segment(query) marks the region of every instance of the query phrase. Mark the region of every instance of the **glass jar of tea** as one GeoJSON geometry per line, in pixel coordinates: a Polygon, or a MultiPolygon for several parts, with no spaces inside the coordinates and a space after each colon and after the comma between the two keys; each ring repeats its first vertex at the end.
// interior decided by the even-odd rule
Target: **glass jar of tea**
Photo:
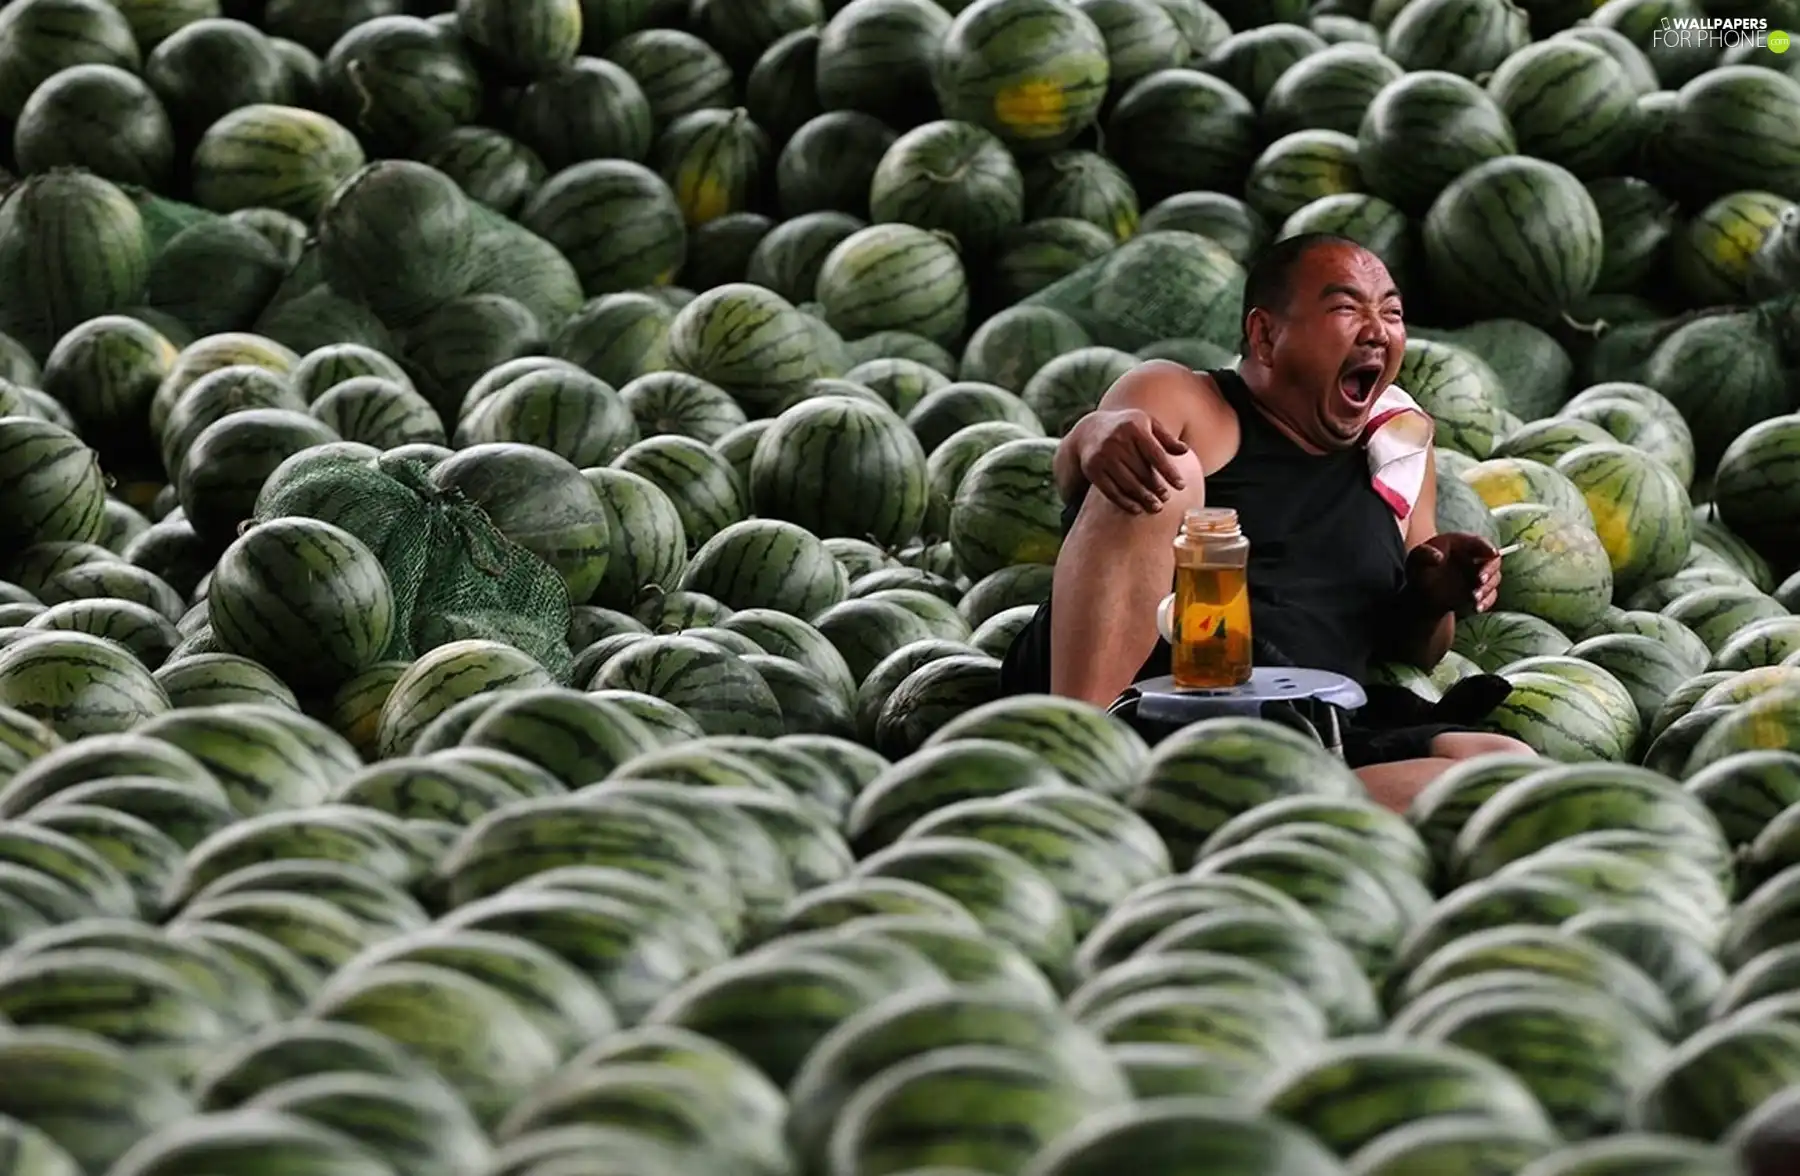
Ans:
{"type": "Polygon", "coordinates": [[[1174,545],[1175,581],[1170,630],[1173,679],[1177,687],[1191,689],[1224,689],[1249,681],[1252,669],[1251,612],[1247,587],[1248,539],[1242,534],[1235,510],[1220,508],[1188,509],[1174,545]]]}

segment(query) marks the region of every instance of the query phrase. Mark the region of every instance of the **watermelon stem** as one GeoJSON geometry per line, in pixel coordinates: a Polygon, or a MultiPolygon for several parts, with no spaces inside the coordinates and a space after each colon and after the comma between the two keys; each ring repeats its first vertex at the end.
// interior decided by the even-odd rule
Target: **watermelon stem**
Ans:
{"type": "Polygon", "coordinates": [[[364,62],[353,59],[348,63],[346,74],[352,88],[356,94],[359,103],[355,118],[357,125],[367,131],[366,120],[374,105],[374,98],[365,85],[364,76],[366,69],[364,62]]]}
{"type": "Polygon", "coordinates": [[[1576,319],[1565,310],[1561,315],[1562,320],[1570,329],[1593,338],[1597,338],[1612,327],[1603,317],[1589,323],[1584,323],[1576,319]]]}

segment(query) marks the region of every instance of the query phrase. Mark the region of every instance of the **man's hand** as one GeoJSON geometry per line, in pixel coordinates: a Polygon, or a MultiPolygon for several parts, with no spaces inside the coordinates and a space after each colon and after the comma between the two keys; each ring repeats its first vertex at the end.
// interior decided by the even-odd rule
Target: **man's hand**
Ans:
{"type": "Polygon", "coordinates": [[[1118,508],[1132,514],[1154,513],[1162,509],[1171,489],[1185,488],[1185,481],[1172,458],[1188,452],[1188,446],[1147,413],[1137,409],[1095,412],[1078,448],[1079,468],[1086,481],[1118,508]]]}
{"type": "Polygon", "coordinates": [[[1437,534],[1413,548],[1406,560],[1407,587],[1433,616],[1449,612],[1461,616],[1490,609],[1495,602],[1500,581],[1500,554],[1492,545],[1477,535],[1465,533],[1437,534]]]}

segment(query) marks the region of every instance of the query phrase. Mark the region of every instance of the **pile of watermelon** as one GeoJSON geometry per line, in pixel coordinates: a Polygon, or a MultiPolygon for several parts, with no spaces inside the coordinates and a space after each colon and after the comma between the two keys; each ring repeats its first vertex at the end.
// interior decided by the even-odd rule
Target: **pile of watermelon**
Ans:
{"type": "Polygon", "coordinates": [[[1794,0],[441,0],[5,0],[0,8],[0,1172],[48,1176],[1739,1176],[1755,1141],[1800,1114],[1800,63],[1794,0]],[[1378,673],[1431,699],[1477,670],[1515,683],[1493,725],[1535,751],[1459,763],[1401,815],[1375,805],[1343,763],[1286,727],[1248,718],[1207,720],[1153,748],[1110,715],[1056,697],[997,698],[998,658],[1047,592],[1060,540],[1055,441],[1139,360],[1230,364],[1247,261],[1272,239],[1312,229],[1362,240],[1401,277],[1413,330],[1399,381],[1438,420],[1438,522],[1510,545],[1498,610],[1467,621],[1436,670],[1378,673]],[[1201,310],[1178,327],[1144,327],[1144,256],[1201,310]]]}

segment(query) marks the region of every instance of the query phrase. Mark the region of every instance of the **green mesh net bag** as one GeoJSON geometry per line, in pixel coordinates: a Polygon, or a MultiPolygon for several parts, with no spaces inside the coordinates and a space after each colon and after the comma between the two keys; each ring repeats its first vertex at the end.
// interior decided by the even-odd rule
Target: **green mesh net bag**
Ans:
{"type": "Polygon", "coordinates": [[[302,515],[331,523],[355,535],[375,552],[390,577],[396,605],[396,635],[383,658],[407,661],[446,642],[480,638],[508,643],[536,659],[560,682],[566,682],[573,661],[566,639],[571,610],[562,576],[545,562],[501,533],[481,508],[432,484],[426,464],[403,459],[342,456],[316,460],[271,477],[257,503],[256,520],[302,515]]]}
{"type": "Polygon", "coordinates": [[[1024,304],[1052,308],[1070,317],[1084,329],[1095,344],[1132,352],[1176,340],[1197,340],[1235,353],[1241,333],[1240,312],[1246,273],[1231,253],[1209,238],[1181,230],[1161,230],[1141,234],[1031,296],[1024,304]]]}

